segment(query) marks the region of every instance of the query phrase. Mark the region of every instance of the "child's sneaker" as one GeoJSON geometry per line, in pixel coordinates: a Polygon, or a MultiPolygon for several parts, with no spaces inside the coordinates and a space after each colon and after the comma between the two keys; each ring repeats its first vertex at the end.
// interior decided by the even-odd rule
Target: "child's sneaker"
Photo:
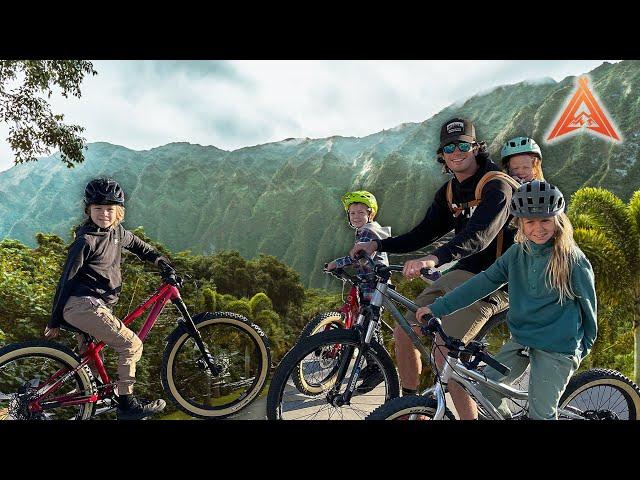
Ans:
{"type": "Polygon", "coordinates": [[[157,413],[161,411],[167,406],[165,400],[159,399],[143,405],[137,398],[132,395],[124,395],[120,397],[120,403],[117,409],[117,420],[139,420],[157,413]]]}

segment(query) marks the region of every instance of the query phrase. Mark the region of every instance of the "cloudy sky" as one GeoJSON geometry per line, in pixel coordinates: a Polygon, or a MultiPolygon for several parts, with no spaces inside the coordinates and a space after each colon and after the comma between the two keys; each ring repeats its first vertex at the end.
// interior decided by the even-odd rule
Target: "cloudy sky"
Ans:
{"type": "MultiPolygon", "coordinates": [[[[80,124],[86,128],[84,135],[88,142],[104,141],[138,150],[148,149],[178,141],[210,145],[227,150],[276,141],[291,137],[363,136],[407,122],[421,122],[453,103],[501,85],[548,78],[558,81],[568,76],[587,72],[604,62],[595,60],[531,61],[241,61],[128,61],[93,61],[98,75],[86,78],[82,85],[82,97],[78,99],[51,98],[53,111],[64,113],[66,122],[80,124]]],[[[6,141],[7,127],[0,124],[0,172],[13,166],[13,157],[6,141]]]]}

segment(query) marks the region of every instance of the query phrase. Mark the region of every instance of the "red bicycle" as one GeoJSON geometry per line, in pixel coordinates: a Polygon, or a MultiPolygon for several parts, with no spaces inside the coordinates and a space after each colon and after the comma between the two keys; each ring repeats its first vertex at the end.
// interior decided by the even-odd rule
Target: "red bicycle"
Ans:
{"type": "MultiPolygon", "coordinates": [[[[163,282],[160,288],[123,320],[124,325],[129,325],[146,311],[152,309],[137,335],[144,342],[167,302],[171,301],[181,314],[177,321],[177,328],[168,336],[162,361],[161,380],[164,391],[180,410],[194,417],[209,419],[226,417],[245,407],[257,397],[265,383],[271,362],[268,340],[262,330],[243,316],[228,312],[202,312],[191,317],[180,295],[182,280],[174,270],[164,270],[161,274],[163,282]]],[[[0,419],[23,419],[27,420],[72,419],[86,420],[115,409],[117,402],[113,383],[106,372],[100,353],[106,345],[68,325],[61,328],[82,333],[87,337],[88,349],[80,356],[66,346],[50,341],[40,340],[11,344],[0,349],[0,419]],[[99,374],[97,379],[90,366],[99,374]]]]}

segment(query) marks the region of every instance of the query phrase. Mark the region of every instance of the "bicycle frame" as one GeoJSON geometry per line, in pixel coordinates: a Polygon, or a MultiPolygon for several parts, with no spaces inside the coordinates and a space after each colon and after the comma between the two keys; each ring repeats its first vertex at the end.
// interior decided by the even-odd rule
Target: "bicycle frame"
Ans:
{"type": "Polygon", "coordinates": [[[339,312],[345,315],[345,328],[348,329],[352,327],[354,320],[357,316],[360,308],[358,292],[357,288],[354,286],[352,286],[347,297],[347,299],[343,304],[338,311],[339,312]]]}
{"type": "MultiPolygon", "coordinates": [[[[454,380],[473,396],[476,400],[494,420],[504,420],[506,419],[472,382],[475,381],[479,384],[487,387],[504,397],[517,400],[528,401],[528,391],[523,391],[511,388],[510,386],[495,381],[488,378],[481,372],[474,370],[470,370],[457,358],[448,357],[440,375],[440,382],[426,390],[421,395],[433,394],[437,401],[437,408],[433,420],[443,420],[446,406],[445,393],[444,389],[450,380],[454,380]]],[[[568,409],[558,408],[558,414],[570,418],[584,421],[584,417],[568,409]]]]}
{"type": "MultiPolygon", "coordinates": [[[[39,386],[37,397],[29,403],[29,411],[36,412],[52,408],[80,405],[86,403],[95,403],[113,395],[113,385],[110,380],[99,353],[106,346],[104,342],[95,343],[91,342],[81,357],[81,361],[78,366],[71,370],[65,368],[61,369],[39,386]],[[100,379],[104,386],[100,391],[92,393],[92,395],[80,397],[73,395],[66,395],[49,399],[43,403],[42,400],[60,388],[62,384],[90,362],[94,363],[100,379]]],[[[212,368],[210,355],[202,341],[188,312],[177,287],[168,283],[163,283],[156,292],[138,306],[135,310],[125,317],[123,322],[127,327],[151,307],[151,311],[137,334],[143,343],[167,303],[171,301],[187,321],[178,323],[195,337],[196,342],[204,354],[205,359],[212,368]]]]}
{"type": "MultiPolygon", "coordinates": [[[[393,302],[397,302],[414,312],[419,308],[415,303],[398,293],[387,283],[378,281],[375,291],[368,308],[375,307],[379,308],[384,306],[389,309],[391,314],[408,334],[420,352],[429,358],[430,354],[422,343],[415,334],[396,306],[393,302]]],[[[355,366],[347,383],[347,389],[342,395],[340,402],[348,403],[352,397],[358,377],[364,361],[364,357],[361,348],[355,360],[355,366]]],[[[348,358],[349,360],[353,352],[349,352],[340,366],[337,375],[337,380],[333,388],[335,391],[339,391],[344,379],[348,366],[348,358]]],[[[373,336],[377,323],[382,320],[379,314],[374,321],[370,321],[363,340],[366,345],[369,345],[373,336]]],[[[364,319],[364,314],[359,313],[355,324],[360,325],[364,319]]]]}

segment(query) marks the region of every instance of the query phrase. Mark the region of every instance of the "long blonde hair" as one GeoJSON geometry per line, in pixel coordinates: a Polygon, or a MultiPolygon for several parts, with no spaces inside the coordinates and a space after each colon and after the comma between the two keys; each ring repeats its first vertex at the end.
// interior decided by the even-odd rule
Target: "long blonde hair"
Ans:
{"type": "MultiPolygon", "coordinates": [[[[559,303],[562,304],[565,299],[573,300],[576,296],[571,286],[571,272],[573,265],[577,259],[578,251],[577,246],[573,238],[573,228],[569,219],[564,212],[554,217],[555,228],[554,241],[552,255],[545,269],[545,284],[548,288],[557,290],[559,294],[559,303]]],[[[529,253],[531,253],[530,242],[524,233],[524,218],[517,218],[517,225],[518,229],[515,238],[515,242],[521,244],[522,248],[529,253]]]]}

